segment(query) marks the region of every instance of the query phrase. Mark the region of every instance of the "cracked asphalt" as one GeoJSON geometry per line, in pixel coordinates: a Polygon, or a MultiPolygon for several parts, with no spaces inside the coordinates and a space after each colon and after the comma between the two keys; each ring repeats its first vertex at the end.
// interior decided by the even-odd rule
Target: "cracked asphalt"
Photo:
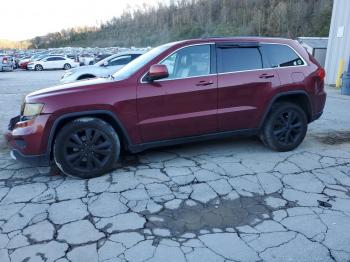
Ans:
{"type": "MultiPolygon", "coordinates": [[[[301,146],[292,152],[282,153],[274,152],[266,148],[255,138],[233,138],[151,150],[135,155],[124,156],[118,169],[102,177],[88,180],[79,180],[63,176],[54,170],[36,169],[11,160],[9,153],[1,137],[0,162],[0,261],[53,261],[57,262],[78,261],[168,261],[350,261],[350,97],[340,96],[339,91],[328,87],[328,98],[324,114],[320,120],[310,125],[307,137],[301,146]]],[[[62,71],[45,72],[17,72],[0,74],[0,132],[5,132],[8,119],[18,113],[23,94],[56,82],[62,71]]]]}

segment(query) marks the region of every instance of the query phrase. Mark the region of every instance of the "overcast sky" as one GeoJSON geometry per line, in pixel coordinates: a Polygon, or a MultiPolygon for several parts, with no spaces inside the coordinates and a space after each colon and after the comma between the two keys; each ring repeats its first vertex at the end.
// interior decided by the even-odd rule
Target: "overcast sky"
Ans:
{"type": "Polygon", "coordinates": [[[161,0],[69,0],[0,0],[0,39],[19,40],[27,39],[46,34],[50,32],[55,32],[65,28],[88,25],[95,25],[103,21],[103,22],[115,16],[119,16],[123,11],[129,7],[133,8],[146,2],[148,4],[155,4],[161,0]]]}

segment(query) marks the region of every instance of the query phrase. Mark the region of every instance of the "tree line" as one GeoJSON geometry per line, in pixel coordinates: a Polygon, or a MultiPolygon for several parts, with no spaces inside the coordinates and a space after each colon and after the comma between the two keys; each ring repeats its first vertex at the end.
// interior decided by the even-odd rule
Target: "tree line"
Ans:
{"type": "MultiPolygon", "coordinates": [[[[20,49],[26,49],[32,45],[33,44],[29,41],[13,41],[4,39],[0,39],[0,48],[3,49],[13,49],[11,48],[20,49]]],[[[1,54],[1,50],[0,52],[1,54]]]]}
{"type": "Polygon", "coordinates": [[[191,38],[215,36],[279,36],[293,38],[300,36],[328,36],[333,2],[332,0],[172,0],[167,4],[160,3],[155,6],[143,6],[134,10],[125,11],[120,17],[115,17],[97,27],[88,27],[64,30],[41,37],[36,37],[30,41],[32,47],[39,48],[70,46],[94,47],[119,46],[153,46],[167,42],[191,38]]]}

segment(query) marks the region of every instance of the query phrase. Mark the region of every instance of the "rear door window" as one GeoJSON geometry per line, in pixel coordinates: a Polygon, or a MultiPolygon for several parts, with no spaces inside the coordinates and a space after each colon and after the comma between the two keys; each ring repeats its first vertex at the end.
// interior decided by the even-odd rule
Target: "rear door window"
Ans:
{"type": "Polygon", "coordinates": [[[276,44],[263,44],[261,48],[266,54],[270,63],[271,67],[275,68],[278,67],[299,66],[303,65],[305,64],[303,60],[299,57],[293,49],[286,45],[276,44]]]}
{"type": "Polygon", "coordinates": [[[251,70],[261,69],[263,68],[262,57],[260,52],[257,47],[223,47],[225,48],[218,47],[218,73],[222,73],[235,72],[251,70]]]}

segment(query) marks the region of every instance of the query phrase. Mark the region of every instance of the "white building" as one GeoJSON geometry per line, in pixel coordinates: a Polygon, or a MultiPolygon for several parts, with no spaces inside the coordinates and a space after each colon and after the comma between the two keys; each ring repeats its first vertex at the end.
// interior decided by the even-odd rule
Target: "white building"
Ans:
{"type": "Polygon", "coordinates": [[[329,36],[327,50],[326,61],[325,65],[326,73],[326,83],[332,85],[336,83],[338,68],[341,59],[344,59],[345,63],[344,70],[342,71],[347,71],[349,66],[350,52],[350,0],[334,0],[333,6],[332,17],[329,36]]]}

